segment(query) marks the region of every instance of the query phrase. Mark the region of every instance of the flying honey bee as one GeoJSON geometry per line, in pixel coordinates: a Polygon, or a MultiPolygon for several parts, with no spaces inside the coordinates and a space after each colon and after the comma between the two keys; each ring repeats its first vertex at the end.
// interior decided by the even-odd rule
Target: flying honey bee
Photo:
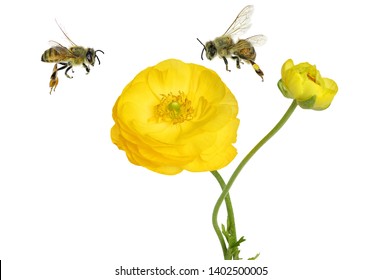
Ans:
{"type": "Polygon", "coordinates": [[[56,22],[58,26],[68,40],[70,42],[71,46],[67,48],[59,43],[54,41],[49,41],[52,47],[46,50],[42,55],[41,60],[44,62],[55,63],[53,68],[53,72],[50,78],[50,94],[57,87],[58,83],[58,71],[66,69],[65,73],[66,77],[70,78],[74,78],[67,73],[71,69],[73,73],[72,66],[80,66],[82,65],[85,69],[87,75],[90,71],[90,66],[94,66],[96,58],[100,65],[100,61],[97,55],[97,52],[105,53],[101,50],[95,50],[92,48],[85,48],[81,46],[76,45],[68,36],[64,31],[57,21],[56,22]],[[56,67],[59,63],[60,67],[56,67]]]}
{"type": "Polygon", "coordinates": [[[235,43],[232,37],[236,37],[249,29],[250,25],[250,19],[253,12],[253,5],[249,5],[244,7],[227,30],[222,36],[216,38],[212,41],[208,41],[205,45],[197,38],[198,41],[203,45],[203,49],[201,55],[202,60],[204,51],[208,59],[211,60],[217,55],[225,61],[226,69],[229,72],[227,56],[235,60],[236,60],[236,67],[240,69],[241,60],[251,64],[258,75],[263,79],[264,74],[260,68],[255,62],[256,54],[254,47],[263,45],[266,41],[266,37],[263,35],[257,35],[244,39],[239,39],[235,43]]]}

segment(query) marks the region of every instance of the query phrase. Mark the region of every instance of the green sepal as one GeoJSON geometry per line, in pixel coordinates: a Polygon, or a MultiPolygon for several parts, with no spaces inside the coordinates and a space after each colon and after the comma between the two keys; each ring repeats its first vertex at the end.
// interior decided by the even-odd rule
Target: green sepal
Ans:
{"type": "Polygon", "coordinates": [[[282,80],[280,79],[277,84],[279,89],[283,95],[287,98],[292,98],[288,90],[285,86],[282,80]]]}
{"type": "Polygon", "coordinates": [[[316,101],[316,95],[315,95],[310,98],[304,101],[298,101],[298,105],[302,108],[305,109],[309,109],[313,108],[314,105],[316,101]]]}

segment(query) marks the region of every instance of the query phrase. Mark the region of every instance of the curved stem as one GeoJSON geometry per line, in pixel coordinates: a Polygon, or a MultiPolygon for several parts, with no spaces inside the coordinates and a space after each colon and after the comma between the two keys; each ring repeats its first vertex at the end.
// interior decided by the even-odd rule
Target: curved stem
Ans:
{"type": "MultiPolygon", "coordinates": [[[[213,219],[213,223],[217,223],[218,212],[222,203],[228,195],[229,192],[235,180],[243,168],[259,149],[270,139],[278,132],[287,121],[294,111],[297,106],[297,102],[294,100],[286,112],[281,119],[267,135],[250,151],[240,163],[235,170],[229,180],[226,186],[223,190],[220,196],[217,201],[213,211],[213,219]]],[[[234,233],[235,231],[235,224],[234,226],[234,233]]]]}
{"type": "Polygon", "coordinates": [[[286,112],[281,119],[267,135],[251,150],[241,162],[233,173],[227,185],[227,192],[228,192],[238,175],[243,168],[256,152],[269,140],[280,130],[287,121],[294,111],[297,106],[297,102],[294,100],[286,112]]]}
{"type": "MultiPolygon", "coordinates": [[[[231,199],[229,194],[227,194],[227,195],[225,198],[225,203],[228,215],[227,226],[228,228],[231,227],[234,229],[234,235],[235,233],[235,224],[234,213],[232,204],[231,199]]],[[[212,171],[212,173],[220,184],[222,191],[226,188],[226,184],[221,176],[218,171],[212,171]]]]}
{"type": "MultiPolygon", "coordinates": [[[[225,198],[225,203],[227,211],[227,230],[230,232],[233,242],[237,242],[235,223],[234,213],[232,204],[229,193],[227,194],[225,198]]],[[[231,259],[231,256],[227,256],[227,250],[226,243],[225,243],[223,235],[219,227],[217,219],[217,215],[213,215],[212,218],[212,223],[215,231],[220,241],[223,252],[225,259],[230,257],[231,259]]],[[[218,171],[211,171],[211,172],[220,184],[222,191],[226,188],[226,184],[218,171]]]]}
{"type": "MultiPolygon", "coordinates": [[[[216,233],[221,245],[223,252],[224,257],[226,254],[227,249],[225,241],[217,220],[217,216],[216,214],[215,216],[213,211],[212,221],[213,227],[216,233]]],[[[219,171],[211,171],[211,172],[217,180],[220,185],[223,191],[226,186],[226,185],[223,179],[219,173],[217,172],[219,171]]]]}

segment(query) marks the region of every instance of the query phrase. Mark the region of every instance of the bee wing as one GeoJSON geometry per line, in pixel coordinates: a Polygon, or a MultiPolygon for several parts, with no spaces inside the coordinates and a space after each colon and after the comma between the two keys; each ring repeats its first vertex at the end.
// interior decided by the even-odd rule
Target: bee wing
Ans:
{"type": "Polygon", "coordinates": [[[256,47],[264,45],[266,43],[267,39],[265,35],[256,35],[251,37],[250,37],[246,39],[245,40],[249,41],[252,45],[256,47]]]}
{"type": "Polygon", "coordinates": [[[62,26],[58,23],[57,19],[55,19],[56,23],[64,35],[73,46],[77,46],[69,37],[65,31],[64,30],[62,26]]]}
{"type": "Polygon", "coordinates": [[[72,57],[70,58],[75,58],[75,56],[70,50],[59,43],[51,40],[49,42],[52,48],[58,52],[62,57],[68,57],[66,58],[72,57]]]}
{"type": "Polygon", "coordinates": [[[252,5],[247,5],[249,6],[244,7],[230,26],[227,30],[223,35],[230,36],[239,36],[237,35],[244,33],[251,26],[250,19],[254,9],[252,5]]]}

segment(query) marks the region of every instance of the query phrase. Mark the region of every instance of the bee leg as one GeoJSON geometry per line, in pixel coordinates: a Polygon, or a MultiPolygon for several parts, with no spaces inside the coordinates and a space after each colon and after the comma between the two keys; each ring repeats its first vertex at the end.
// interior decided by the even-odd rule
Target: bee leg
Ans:
{"type": "Polygon", "coordinates": [[[51,89],[50,92],[51,95],[53,89],[54,92],[58,84],[58,77],[54,78],[56,79],[51,79],[49,85],[51,89]]]}
{"type": "Polygon", "coordinates": [[[232,56],[232,59],[236,60],[236,67],[239,69],[241,69],[240,64],[241,62],[239,57],[237,56],[232,56]]]}
{"type": "Polygon", "coordinates": [[[65,68],[69,66],[67,65],[69,64],[65,63],[60,62],[59,64],[64,65],[62,66],[61,67],[57,69],[57,64],[55,64],[53,73],[52,75],[61,70],[65,69],[65,68]]]}
{"type": "Polygon", "coordinates": [[[57,70],[58,72],[57,65],[56,63],[53,68],[53,73],[51,75],[50,79],[52,80],[56,79],[57,75],[57,70]]]}
{"type": "Polygon", "coordinates": [[[249,62],[253,65],[252,66],[257,74],[262,78],[262,82],[264,81],[264,77],[263,79],[264,74],[262,70],[260,68],[254,61],[251,61],[249,62]]]}
{"type": "MultiPolygon", "coordinates": [[[[52,76],[57,74],[55,73],[57,72],[64,69],[68,67],[70,65],[67,63],[60,62],[58,63],[62,65],[61,67],[57,69],[56,65],[58,64],[55,65],[55,70],[53,72],[52,76]]],[[[65,75],[67,76],[70,78],[73,78],[69,76],[68,76],[67,72],[71,67],[71,64],[70,67],[65,71],[65,75]]]]}
{"type": "Polygon", "coordinates": [[[67,67],[66,72],[65,70],[65,74],[68,78],[72,79],[70,78],[74,78],[67,73],[69,72],[67,71],[72,70],[72,72],[74,72],[72,68],[72,65],[67,64],[65,67],[67,67]]]}
{"type": "Polygon", "coordinates": [[[226,71],[227,71],[231,72],[230,71],[228,68],[228,61],[225,56],[222,56],[223,59],[226,66],[226,71]]]}
{"type": "Polygon", "coordinates": [[[53,72],[50,78],[50,82],[49,85],[51,89],[50,91],[50,95],[53,89],[55,92],[55,90],[58,84],[58,80],[57,73],[58,69],[57,68],[57,64],[55,64],[53,70],[53,72]]]}
{"type": "Polygon", "coordinates": [[[88,74],[90,72],[90,68],[84,63],[83,62],[83,66],[86,70],[86,74],[88,74]]]}

